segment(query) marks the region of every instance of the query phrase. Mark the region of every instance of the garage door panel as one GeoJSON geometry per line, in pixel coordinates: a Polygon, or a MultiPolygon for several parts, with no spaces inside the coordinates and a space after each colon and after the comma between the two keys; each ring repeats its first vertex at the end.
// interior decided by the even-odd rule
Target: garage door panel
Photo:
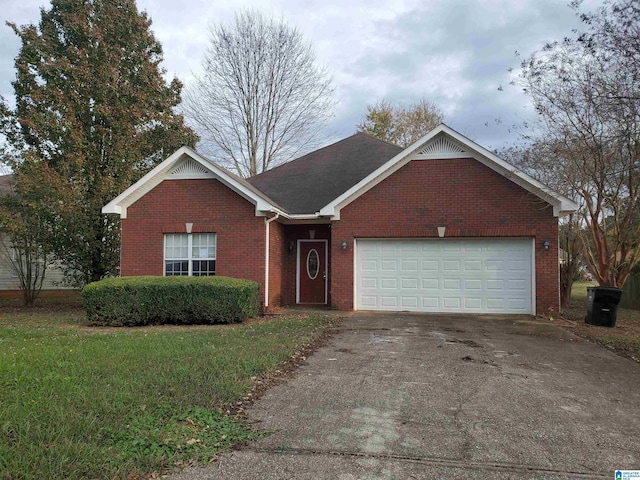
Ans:
{"type": "Polygon", "coordinates": [[[488,309],[491,310],[503,310],[505,307],[505,299],[501,298],[487,298],[486,303],[488,309]]]}
{"type": "Polygon", "coordinates": [[[390,259],[385,259],[387,260],[382,260],[380,263],[380,267],[379,267],[381,271],[394,271],[398,270],[398,261],[394,259],[388,260],[390,259]]]}
{"type": "Polygon", "coordinates": [[[418,266],[419,262],[416,260],[402,260],[401,265],[401,270],[404,272],[417,272],[418,270],[418,266]]]}
{"type": "Polygon", "coordinates": [[[487,290],[503,291],[504,287],[504,281],[499,279],[487,279],[486,282],[486,286],[487,290]]]}
{"type": "Polygon", "coordinates": [[[444,297],[443,300],[443,306],[445,310],[449,310],[451,309],[456,310],[456,311],[460,309],[462,305],[462,301],[460,297],[444,297]]]}
{"type": "Polygon", "coordinates": [[[438,290],[439,288],[439,280],[436,278],[423,278],[422,281],[422,288],[426,290],[438,290]]]}
{"type": "Polygon", "coordinates": [[[361,265],[362,272],[363,271],[369,271],[376,272],[378,269],[378,262],[375,260],[362,260],[361,265]]]}
{"type": "Polygon", "coordinates": [[[369,295],[362,295],[361,298],[361,304],[363,308],[368,309],[375,309],[375,307],[378,307],[377,296],[369,295]]]}
{"type": "Polygon", "coordinates": [[[415,243],[406,243],[406,242],[401,244],[401,248],[403,252],[418,252],[419,250],[419,244],[415,243]]]}
{"type": "Polygon", "coordinates": [[[441,263],[437,260],[422,260],[421,265],[422,263],[422,271],[428,272],[430,271],[434,272],[438,272],[440,270],[439,263],[441,263]]]}
{"type": "Polygon", "coordinates": [[[459,272],[461,269],[460,261],[458,260],[444,260],[443,263],[443,271],[446,272],[459,272]]]}
{"type": "Polygon", "coordinates": [[[401,288],[405,290],[417,290],[418,288],[418,279],[416,278],[405,278],[401,279],[401,288]]]}
{"type": "Polygon", "coordinates": [[[377,289],[378,287],[378,279],[376,278],[372,278],[368,277],[370,278],[362,278],[361,285],[363,289],[377,289]]]}
{"type": "Polygon", "coordinates": [[[470,310],[481,312],[483,307],[482,300],[481,298],[466,297],[464,300],[464,305],[465,309],[470,310]]]}
{"type": "Polygon", "coordinates": [[[485,270],[490,271],[503,271],[504,269],[504,262],[501,260],[494,260],[490,259],[485,261],[485,270]]]}
{"type": "Polygon", "coordinates": [[[437,297],[422,296],[422,310],[427,311],[438,311],[440,308],[440,299],[437,297]]]}
{"type": "Polygon", "coordinates": [[[479,260],[465,260],[464,265],[464,267],[465,271],[470,272],[472,271],[479,272],[482,270],[482,262],[479,260]]]}
{"type": "Polygon", "coordinates": [[[398,288],[398,280],[395,278],[382,278],[381,280],[381,284],[380,288],[383,289],[392,289],[394,290],[398,288]]]}
{"type": "Polygon", "coordinates": [[[393,307],[394,308],[398,307],[398,297],[396,296],[384,296],[384,295],[380,297],[380,305],[385,308],[393,307]]]}
{"type": "Polygon", "coordinates": [[[419,304],[418,297],[416,296],[405,296],[401,297],[401,304],[403,308],[403,309],[408,308],[417,308],[419,304]]]}
{"type": "Polygon", "coordinates": [[[529,308],[528,301],[525,299],[509,299],[508,302],[509,308],[515,310],[519,310],[523,312],[524,313],[528,313],[529,308]]]}
{"type": "Polygon", "coordinates": [[[467,291],[481,291],[482,289],[482,281],[479,279],[475,280],[465,280],[464,285],[464,289],[467,291]]]}
{"type": "Polygon", "coordinates": [[[459,279],[444,278],[446,279],[443,279],[443,290],[450,290],[459,291],[461,288],[462,281],[459,279]]]}
{"type": "Polygon", "coordinates": [[[525,261],[517,260],[511,260],[507,262],[507,270],[514,272],[524,272],[528,270],[528,266],[526,262],[525,261]]]}
{"type": "Polygon", "coordinates": [[[477,239],[383,240],[357,240],[356,275],[359,279],[356,290],[356,307],[362,309],[491,313],[533,313],[532,291],[533,265],[532,243],[530,239],[477,239]]]}
{"type": "Polygon", "coordinates": [[[525,280],[517,280],[513,279],[507,282],[507,291],[512,292],[527,292],[529,288],[529,286],[525,280]]]}

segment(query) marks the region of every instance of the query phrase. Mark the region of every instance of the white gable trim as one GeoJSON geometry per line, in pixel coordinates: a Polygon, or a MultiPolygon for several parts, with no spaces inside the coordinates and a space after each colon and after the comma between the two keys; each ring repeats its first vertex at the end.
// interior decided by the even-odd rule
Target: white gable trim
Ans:
{"type": "Polygon", "coordinates": [[[517,170],[512,166],[484,148],[445,125],[441,124],[415,143],[408,147],[320,210],[319,215],[324,216],[329,216],[336,220],[340,219],[340,209],[344,207],[393,174],[412,160],[424,160],[454,158],[473,158],[535,195],[547,202],[553,206],[554,216],[560,216],[577,210],[578,205],[569,199],[554,192],[544,185],[526,174],[517,170]]]}
{"type": "Polygon", "coordinates": [[[127,215],[127,208],[164,180],[171,180],[201,178],[209,178],[216,179],[230,188],[256,206],[256,216],[265,216],[262,212],[278,210],[275,206],[252,190],[214,163],[187,147],[182,147],[149,172],[138,181],[102,208],[102,213],[113,213],[118,214],[124,219],[127,215]]]}

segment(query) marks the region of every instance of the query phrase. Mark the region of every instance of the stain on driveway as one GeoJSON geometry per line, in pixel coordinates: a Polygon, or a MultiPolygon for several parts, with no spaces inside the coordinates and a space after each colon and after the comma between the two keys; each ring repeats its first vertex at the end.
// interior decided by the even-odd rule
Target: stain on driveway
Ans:
{"type": "Polygon", "coordinates": [[[298,370],[295,378],[268,391],[247,413],[256,428],[274,431],[272,435],[237,451],[222,454],[218,462],[205,468],[192,468],[172,476],[172,480],[235,479],[334,479],[535,478],[613,478],[614,469],[640,469],[640,365],[573,336],[556,326],[525,317],[509,317],[355,313],[343,322],[336,335],[298,370]]]}

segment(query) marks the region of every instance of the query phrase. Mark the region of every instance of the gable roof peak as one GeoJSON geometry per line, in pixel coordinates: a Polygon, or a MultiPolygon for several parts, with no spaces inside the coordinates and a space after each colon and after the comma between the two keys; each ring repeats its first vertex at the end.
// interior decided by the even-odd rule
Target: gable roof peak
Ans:
{"type": "Polygon", "coordinates": [[[414,159],[449,158],[473,158],[488,167],[507,178],[552,205],[554,209],[554,214],[558,216],[575,211],[578,207],[575,202],[553,191],[545,185],[517,169],[488,150],[443,123],[441,123],[427,134],[397,154],[361,180],[351,188],[335,198],[320,210],[320,214],[338,219],[341,208],[348,204],[414,159]],[[446,141],[438,141],[442,137],[446,141]]]}

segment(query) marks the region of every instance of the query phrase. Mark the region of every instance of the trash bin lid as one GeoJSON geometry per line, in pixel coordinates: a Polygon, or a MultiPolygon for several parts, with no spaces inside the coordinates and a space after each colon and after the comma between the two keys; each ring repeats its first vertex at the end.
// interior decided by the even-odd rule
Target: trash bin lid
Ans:
{"type": "Polygon", "coordinates": [[[615,293],[622,292],[622,289],[616,287],[608,286],[599,286],[597,287],[588,287],[588,289],[592,288],[598,292],[605,293],[615,293]]]}

